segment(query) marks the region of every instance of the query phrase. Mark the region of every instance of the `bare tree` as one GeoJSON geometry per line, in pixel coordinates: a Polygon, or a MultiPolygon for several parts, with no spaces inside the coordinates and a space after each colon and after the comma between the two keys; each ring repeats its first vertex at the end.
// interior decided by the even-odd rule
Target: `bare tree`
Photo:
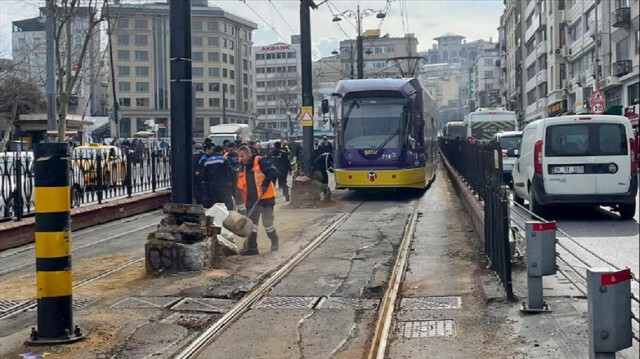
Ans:
{"type": "Polygon", "coordinates": [[[28,113],[41,108],[46,101],[35,83],[27,81],[15,76],[4,74],[0,79],[0,121],[4,123],[4,128],[6,128],[4,135],[0,141],[0,150],[4,150],[10,137],[11,129],[20,114],[28,113]]]}
{"type": "Polygon", "coordinates": [[[77,90],[78,80],[84,73],[83,68],[91,46],[95,46],[93,39],[94,34],[100,31],[100,25],[105,19],[98,9],[99,0],[46,0],[49,9],[53,9],[53,15],[55,20],[54,33],[56,68],[56,88],[59,100],[58,117],[58,142],[65,142],[66,124],[66,119],[68,111],[68,101],[77,90]]]}

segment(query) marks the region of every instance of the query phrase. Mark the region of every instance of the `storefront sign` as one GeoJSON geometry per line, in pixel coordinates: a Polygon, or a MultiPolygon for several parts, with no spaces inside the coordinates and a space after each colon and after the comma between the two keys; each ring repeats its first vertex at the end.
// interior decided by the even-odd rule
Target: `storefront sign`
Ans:
{"type": "Polygon", "coordinates": [[[275,45],[263,46],[262,49],[263,52],[275,51],[290,50],[291,50],[291,46],[287,44],[284,44],[280,45],[275,45]]]}
{"type": "Polygon", "coordinates": [[[551,117],[557,116],[561,114],[566,111],[567,104],[567,100],[566,99],[548,106],[548,116],[551,117]]]}

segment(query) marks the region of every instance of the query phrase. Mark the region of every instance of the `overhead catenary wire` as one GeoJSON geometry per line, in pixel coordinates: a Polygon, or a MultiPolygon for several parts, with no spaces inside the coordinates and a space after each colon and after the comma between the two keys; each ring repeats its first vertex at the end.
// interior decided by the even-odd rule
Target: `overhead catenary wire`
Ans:
{"type": "Polygon", "coordinates": [[[273,0],[269,0],[269,2],[271,6],[276,12],[284,22],[290,30],[294,36],[295,35],[298,34],[297,33],[289,23],[283,16],[276,6],[275,7],[275,3],[273,0]]]}

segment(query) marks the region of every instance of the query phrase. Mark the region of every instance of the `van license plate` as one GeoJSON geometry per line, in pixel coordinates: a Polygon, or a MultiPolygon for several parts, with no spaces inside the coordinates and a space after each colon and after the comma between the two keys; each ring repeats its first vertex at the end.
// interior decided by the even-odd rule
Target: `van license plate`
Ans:
{"type": "Polygon", "coordinates": [[[584,174],[585,170],[584,171],[584,166],[553,166],[555,167],[551,167],[551,173],[554,174],[584,174]]]}

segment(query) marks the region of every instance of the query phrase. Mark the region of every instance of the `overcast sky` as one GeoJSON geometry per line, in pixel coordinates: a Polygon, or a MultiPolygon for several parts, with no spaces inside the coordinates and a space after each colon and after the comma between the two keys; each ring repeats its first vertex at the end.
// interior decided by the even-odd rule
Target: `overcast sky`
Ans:
{"type": "MultiPolygon", "coordinates": [[[[361,9],[388,10],[387,16],[382,22],[381,33],[396,37],[403,36],[404,32],[414,33],[418,40],[418,50],[422,51],[431,48],[435,37],[450,32],[465,36],[469,42],[480,39],[497,41],[497,29],[504,5],[502,0],[391,0],[387,7],[387,0],[361,0],[361,9]]],[[[291,34],[299,34],[299,0],[224,0],[209,0],[209,3],[253,21],[258,24],[258,30],[254,31],[253,39],[255,45],[264,45],[282,41],[289,42],[291,34]]],[[[311,11],[313,53],[314,59],[330,55],[331,51],[339,47],[339,40],[356,37],[355,19],[346,19],[338,23],[332,23],[333,14],[347,10],[356,10],[359,0],[332,0],[311,11]]],[[[45,0],[0,0],[0,57],[11,57],[11,21],[38,16],[38,8],[45,0]]],[[[380,20],[373,15],[362,19],[362,30],[379,28],[380,20]]],[[[136,2],[136,0],[123,0],[127,2],[136,2]]],[[[315,0],[317,4],[323,0],[315,0]]]]}

